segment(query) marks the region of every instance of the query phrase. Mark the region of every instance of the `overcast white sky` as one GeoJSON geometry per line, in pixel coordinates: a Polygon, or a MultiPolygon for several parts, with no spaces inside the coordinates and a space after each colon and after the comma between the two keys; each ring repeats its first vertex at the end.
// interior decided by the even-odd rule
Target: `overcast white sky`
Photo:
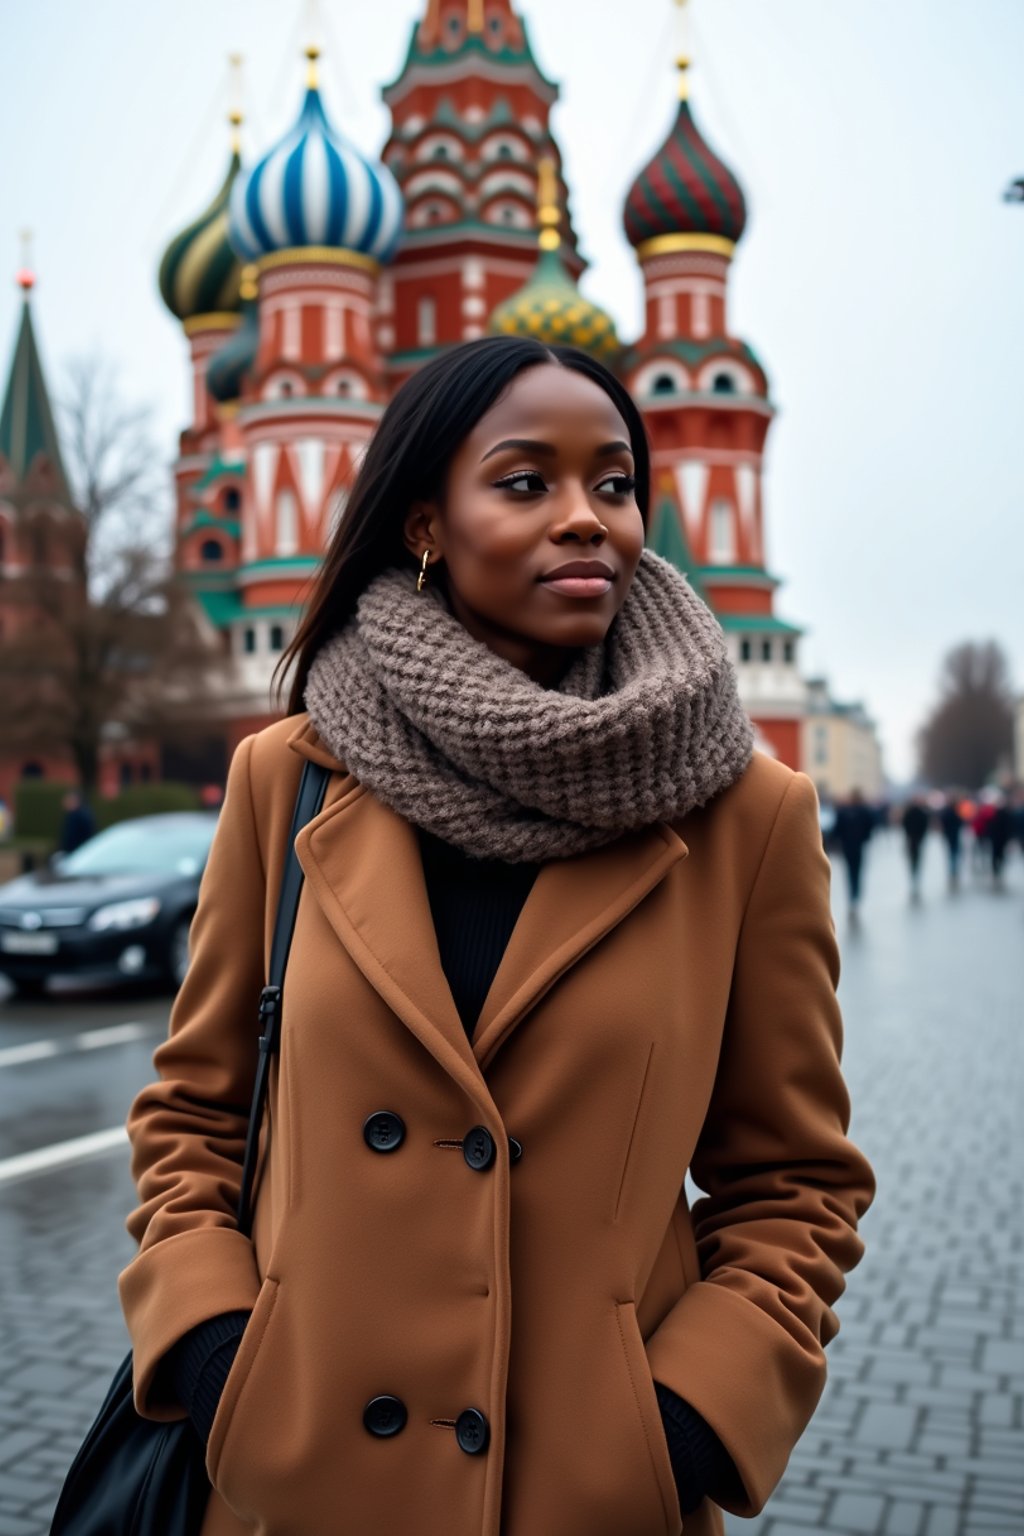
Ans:
{"type": "MultiPolygon", "coordinates": [[[[752,213],[731,274],[731,326],[765,362],[778,412],[767,450],[768,566],[783,579],[776,611],[805,628],[803,671],[827,674],[839,699],[862,699],[879,723],[888,772],[899,781],[913,769],[913,734],[932,700],[942,652],[961,638],[996,638],[1009,652],[1017,688],[1024,689],[1024,448],[1021,370],[1024,335],[1024,208],[1000,201],[1007,182],[1024,171],[1023,0],[831,0],[693,0],[694,108],[706,136],[741,178],[752,213]]],[[[37,330],[54,390],[69,359],[97,350],[116,363],[125,393],[153,404],[158,445],[170,464],[187,410],[186,344],[156,293],[156,270],[165,242],[209,200],[227,165],[227,53],[245,54],[246,157],[259,153],[292,121],[300,103],[307,0],[35,0],[0,5],[2,192],[0,199],[0,366],[6,374],[17,314],[18,230],[33,228],[37,330]]],[[[591,266],[584,289],[614,312],[624,339],[639,331],[641,290],[635,261],[621,231],[621,205],[632,177],[661,141],[674,114],[673,7],[663,0],[521,0],[540,66],[563,87],[552,121],[565,158],[576,226],[591,266]]],[[[389,128],[378,87],[396,74],[422,0],[320,0],[324,96],[333,119],[365,149],[378,152],[389,128]]]]}

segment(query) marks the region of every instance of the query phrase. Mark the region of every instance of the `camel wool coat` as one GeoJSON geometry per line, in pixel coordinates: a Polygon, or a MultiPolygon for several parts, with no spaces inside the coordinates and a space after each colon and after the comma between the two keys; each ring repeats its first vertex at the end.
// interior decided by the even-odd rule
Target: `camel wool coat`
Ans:
{"type": "Polygon", "coordinates": [[[469,1041],[441,969],[414,828],[347,773],[302,714],[248,736],[237,749],[191,932],[191,963],[154,1062],[160,1079],[139,1093],[127,1117],[139,1203],[126,1222],[141,1247],[118,1281],[134,1351],[136,1408],[151,1419],[183,1418],[156,1367],[187,1329],[223,1311],[253,1309],[214,1419],[206,1459],[213,1490],[201,1536],[671,1536],[722,1533],[721,1507],[749,1516],[764,1506],[821,1394],[835,1301],[862,1250],[855,1224],[872,1197],[872,1171],[847,1137],[848,1101],[839,1066],[838,957],[813,783],[756,751],[742,778],[702,809],[540,869],[469,1041]],[[271,1071],[252,1241],[234,1223],[257,1043],[257,1016],[298,780],[305,757],[334,768],[322,810],[295,841],[305,875],[285,985],[281,1050],[271,1071]],[[739,1480],[682,1520],[653,1382],[664,1382],[704,1416],[730,1452],[739,1480]],[[704,1196],[689,1210],[683,1181],[688,1168],[704,1196]]]}

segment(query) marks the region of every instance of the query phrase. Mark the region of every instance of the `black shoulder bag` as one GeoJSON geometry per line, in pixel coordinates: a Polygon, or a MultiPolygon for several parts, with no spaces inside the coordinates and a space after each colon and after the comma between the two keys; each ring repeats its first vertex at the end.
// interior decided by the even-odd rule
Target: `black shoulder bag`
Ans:
{"type": "MultiPolygon", "coordinates": [[[[198,1536],[210,1494],[203,1443],[188,1419],[162,1423],[139,1416],[133,1404],[133,1359],[130,1351],[116,1372],[102,1406],[66,1476],[50,1529],[50,1536],[198,1536]]],[[[268,981],[259,998],[259,1054],[248,1128],[237,1220],[240,1231],[250,1236],[257,1146],[267,1088],[270,1058],[279,1046],[283,980],[304,875],[293,848],[298,833],[322,806],[330,771],[307,760],[297,794],[272,943],[268,981]]]]}

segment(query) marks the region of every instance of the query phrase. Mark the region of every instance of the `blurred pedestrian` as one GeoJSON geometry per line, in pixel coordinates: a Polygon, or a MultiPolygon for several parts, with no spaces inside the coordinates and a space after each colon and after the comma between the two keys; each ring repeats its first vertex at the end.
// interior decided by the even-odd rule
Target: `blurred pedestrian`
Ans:
{"type": "Polygon", "coordinates": [[[973,835],[972,856],[972,865],[975,873],[982,873],[988,868],[990,863],[989,836],[991,822],[996,809],[990,799],[979,801],[971,821],[971,827],[973,835]]]}
{"type": "Polygon", "coordinates": [[[1013,813],[1015,835],[1020,852],[1024,856],[1024,784],[1018,784],[1014,790],[1011,802],[1013,813]]]}
{"type": "Polygon", "coordinates": [[[920,872],[922,851],[930,820],[929,813],[921,796],[916,794],[911,799],[904,810],[901,819],[910,874],[912,900],[918,900],[920,896],[920,872]]]}
{"type": "Polygon", "coordinates": [[[951,791],[947,796],[937,815],[939,826],[947,846],[949,863],[949,889],[956,889],[959,884],[962,847],[962,834],[964,823],[959,809],[955,792],[951,791]]]}
{"type": "Polygon", "coordinates": [[[69,790],[62,798],[63,815],[58,842],[59,851],[72,852],[93,836],[96,830],[95,818],[89,805],[77,790],[69,790]]]}
{"type": "Polygon", "coordinates": [[[1015,829],[1015,820],[1013,812],[1007,800],[1001,799],[993,808],[993,813],[989,822],[988,836],[990,851],[992,881],[994,888],[1004,889],[1004,870],[1006,851],[1013,838],[1015,829]]]}
{"type": "Polygon", "coordinates": [[[836,809],[836,818],[833,833],[834,842],[840,848],[846,865],[850,916],[855,921],[859,918],[864,850],[876,824],[876,814],[865,801],[862,791],[855,787],[844,802],[840,802],[836,809]]]}

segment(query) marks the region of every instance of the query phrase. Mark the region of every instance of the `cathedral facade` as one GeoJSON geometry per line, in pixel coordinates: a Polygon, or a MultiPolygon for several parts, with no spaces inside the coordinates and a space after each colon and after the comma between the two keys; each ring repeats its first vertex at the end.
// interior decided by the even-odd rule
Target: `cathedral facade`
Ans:
{"type": "Polygon", "coordinates": [[[275,717],[268,687],[377,420],[399,384],[440,349],[490,333],[521,334],[586,348],[616,370],[642,409],[652,446],[653,472],[648,544],[684,572],[723,626],[760,747],[799,769],[807,690],[799,672],[800,629],[774,614],[776,579],[766,567],[762,456],[774,411],[765,370],[750,345],[729,333],[727,279],[747,218],[741,185],[700,133],[689,102],[687,59],[678,60],[679,98],[668,137],[623,195],[625,233],[635,250],[645,299],[643,334],[623,342],[611,317],[584,297],[577,285],[583,273],[559,151],[548,121],[558,92],[534,60],[525,20],[508,0],[431,0],[414,20],[402,70],[382,91],[393,125],[378,159],[358,148],[333,124],[319,88],[316,49],[307,50],[307,81],[298,116],[281,140],[244,165],[236,141],[222,185],[211,205],[170,243],[160,268],[160,291],[187,338],[193,385],[193,418],[182,433],[175,471],[177,559],[215,641],[233,658],[235,683],[224,693],[221,723],[228,747],[275,717]]]}

